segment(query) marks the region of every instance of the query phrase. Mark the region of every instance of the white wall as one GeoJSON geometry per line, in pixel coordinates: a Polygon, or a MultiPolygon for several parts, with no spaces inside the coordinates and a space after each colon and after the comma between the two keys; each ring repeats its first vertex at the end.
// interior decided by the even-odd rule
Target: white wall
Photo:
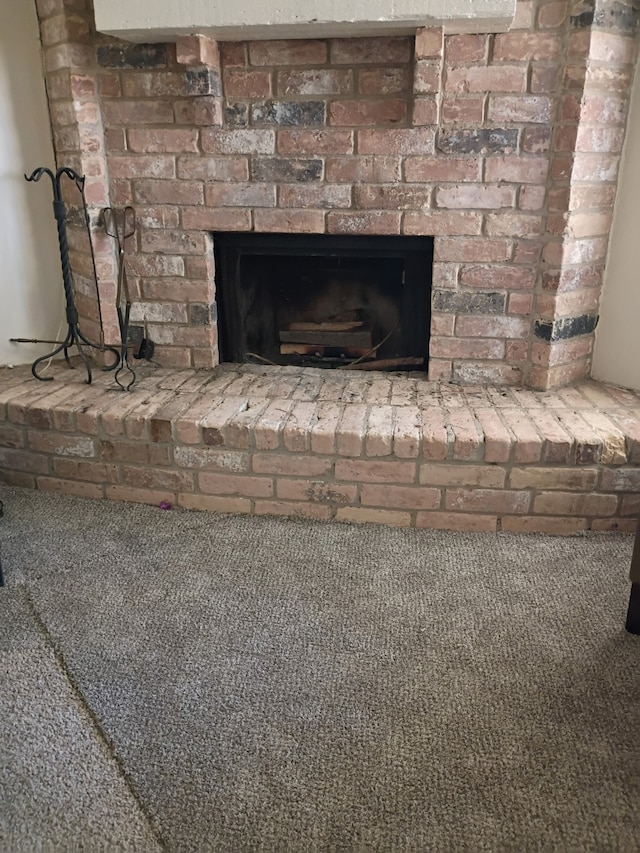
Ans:
{"type": "Polygon", "coordinates": [[[0,0],[2,11],[0,33],[0,364],[26,363],[51,350],[51,346],[8,343],[11,337],[54,338],[64,316],[64,298],[55,224],[52,210],[51,181],[43,179],[37,184],[27,184],[22,175],[41,165],[55,166],[42,69],[38,27],[34,0],[0,0]]]}
{"type": "Polygon", "coordinates": [[[640,390],[640,63],[638,63],[634,83],[613,222],[611,233],[601,306],[600,322],[597,328],[592,373],[593,378],[640,390]]]}

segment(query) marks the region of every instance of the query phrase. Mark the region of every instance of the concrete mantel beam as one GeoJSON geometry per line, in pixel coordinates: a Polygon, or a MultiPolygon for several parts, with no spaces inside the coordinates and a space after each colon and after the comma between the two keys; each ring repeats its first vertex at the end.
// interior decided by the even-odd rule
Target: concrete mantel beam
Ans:
{"type": "Polygon", "coordinates": [[[168,0],[94,0],[96,27],[99,32],[136,42],[162,42],[197,33],[219,41],[258,39],[348,37],[408,34],[421,27],[443,27],[446,33],[465,32],[494,32],[508,30],[515,14],[516,0],[316,0],[312,5],[293,0],[247,0],[240,4],[233,0],[184,0],[179,3],[168,0]]]}

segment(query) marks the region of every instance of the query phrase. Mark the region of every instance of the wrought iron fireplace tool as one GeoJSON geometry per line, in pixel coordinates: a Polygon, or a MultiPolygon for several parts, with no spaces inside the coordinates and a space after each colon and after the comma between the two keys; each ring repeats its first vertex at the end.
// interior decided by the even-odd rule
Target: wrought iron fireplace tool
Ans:
{"type": "Polygon", "coordinates": [[[135,211],[130,205],[121,209],[108,207],[103,210],[103,216],[106,233],[115,240],[118,254],[118,269],[116,303],[121,345],[115,380],[121,389],[128,391],[136,381],[136,374],[129,362],[128,350],[129,325],[131,309],[131,302],[125,263],[126,241],[135,234],[136,226],[135,211]]]}
{"type": "MultiPolygon", "coordinates": [[[[52,352],[35,360],[32,365],[31,370],[35,378],[41,381],[51,381],[53,377],[38,375],[38,366],[62,351],[69,367],[72,367],[69,357],[69,348],[76,346],[87,371],[87,384],[91,384],[92,378],[91,365],[84,347],[112,353],[116,359],[114,363],[102,369],[109,370],[116,369],[120,353],[113,347],[105,345],[101,307],[94,254],[84,188],[85,178],[79,175],[71,168],[61,167],[55,172],[45,167],[40,167],[32,172],[30,176],[24,176],[28,182],[38,182],[44,173],[48,175],[53,185],[53,208],[57,226],[58,238],[66,305],[66,320],[68,327],[67,335],[52,352]],[[66,225],[66,208],[61,191],[61,179],[64,176],[74,182],[81,196],[85,221],[89,240],[96,290],[100,327],[100,342],[96,343],[85,336],[79,328],[79,320],[74,293],[66,225]]],[[[39,343],[40,339],[29,339],[30,342],[39,343]]],[[[19,343],[27,339],[12,339],[19,343]]]]}

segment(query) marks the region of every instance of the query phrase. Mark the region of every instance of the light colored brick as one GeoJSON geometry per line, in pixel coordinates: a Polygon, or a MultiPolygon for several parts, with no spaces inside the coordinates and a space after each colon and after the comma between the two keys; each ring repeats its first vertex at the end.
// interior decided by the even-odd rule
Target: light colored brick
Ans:
{"type": "Polygon", "coordinates": [[[437,529],[470,532],[494,532],[497,527],[497,517],[489,515],[469,514],[458,512],[418,512],[416,518],[416,527],[424,529],[437,529]]]}
{"type": "Polygon", "coordinates": [[[589,491],[594,490],[598,474],[597,469],[557,467],[552,468],[544,467],[528,467],[524,468],[515,468],[510,472],[509,485],[511,489],[522,489],[551,490],[555,489],[564,490],[589,491]]]}
{"type": "Polygon", "coordinates": [[[365,436],[365,456],[372,457],[387,456],[391,454],[392,450],[394,411],[393,406],[375,405],[370,409],[365,436]]]}
{"type": "Polygon", "coordinates": [[[291,451],[298,452],[310,451],[310,434],[311,426],[315,423],[316,415],[316,403],[299,402],[295,404],[288,417],[283,432],[283,443],[285,448],[291,451]]]}
{"type": "Polygon", "coordinates": [[[356,403],[352,403],[346,407],[340,423],[340,427],[337,436],[337,451],[341,456],[358,457],[362,455],[368,412],[367,406],[356,403]]]}
{"type": "Polygon", "coordinates": [[[270,403],[267,409],[261,415],[254,427],[254,439],[256,448],[263,450],[273,450],[282,445],[282,437],[285,424],[294,405],[293,401],[282,400],[276,399],[270,403]]]}
{"type": "Polygon", "coordinates": [[[231,475],[207,472],[198,474],[199,489],[206,494],[217,495],[237,495],[243,497],[269,497],[273,495],[273,479],[266,477],[255,477],[243,475],[231,475]]]}
{"type": "Polygon", "coordinates": [[[95,483],[81,482],[57,478],[40,476],[37,480],[38,489],[42,491],[47,491],[60,494],[75,495],[85,498],[96,499],[100,499],[104,497],[104,485],[95,483]]]}
{"type": "Polygon", "coordinates": [[[393,432],[393,455],[402,459],[416,458],[420,455],[422,430],[422,421],[420,411],[416,406],[405,406],[396,410],[393,432]]]}
{"type": "Polygon", "coordinates": [[[617,496],[613,495],[589,494],[582,494],[566,492],[543,492],[535,497],[533,508],[535,513],[557,516],[610,516],[615,514],[618,502],[617,496]]]}
{"type": "Polygon", "coordinates": [[[112,500],[149,504],[158,506],[160,503],[167,502],[173,505],[176,501],[176,494],[170,490],[153,490],[145,488],[135,488],[123,485],[107,485],[105,488],[105,498],[112,500]]]}
{"type": "Polygon", "coordinates": [[[362,506],[375,506],[385,508],[412,510],[430,510],[440,508],[441,494],[440,489],[430,488],[394,486],[386,484],[384,485],[362,485],[359,490],[362,506]]]}
{"type": "Polygon", "coordinates": [[[287,455],[280,453],[268,452],[270,453],[253,453],[252,468],[256,474],[271,474],[281,476],[291,475],[301,477],[322,477],[331,473],[332,461],[313,456],[287,455]]]}
{"type": "Polygon", "coordinates": [[[217,497],[198,494],[181,494],[178,498],[179,505],[186,509],[220,513],[247,514],[251,512],[251,501],[245,498],[217,497]]]}
{"type": "Polygon", "coordinates": [[[336,480],[379,483],[396,483],[401,484],[416,482],[416,465],[412,462],[336,460],[335,473],[336,480]]]}
{"type": "Polygon", "coordinates": [[[449,448],[449,438],[445,416],[443,411],[438,408],[422,409],[421,413],[423,441],[422,446],[422,453],[425,458],[433,460],[444,460],[447,456],[449,448]]]}
{"type": "Polygon", "coordinates": [[[344,522],[384,524],[392,526],[407,527],[411,526],[411,516],[410,512],[393,511],[380,509],[349,507],[338,508],[336,515],[336,520],[344,522]]]}
{"type": "Polygon", "coordinates": [[[278,479],[276,483],[276,493],[278,498],[287,500],[302,501],[334,505],[343,505],[355,503],[357,494],[357,486],[350,484],[338,484],[321,480],[278,479]]]}
{"type": "Polygon", "coordinates": [[[76,436],[30,431],[28,435],[29,447],[38,452],[66,456],[90,458],[96,455],[94,442],[92,438],[84,436],[76,436]]]}
{"type": "Polygon", "coordinates": [[[243,473],[248,471],[250,466],[250,458],[248,453],[230,450],[217,450],[210,448],[194,447],[190,445],[174,447],[173,456],[176,465],[182,467],[207,470],[230,471],[236,473],[243,473]]]}
{"type": "Polygon", "coordinates": [[[502,530],[511,533],[536,533],[565,536],[580,532],[589,528],[586,518],[577,518],[529,516],[509,516],[502,519],[502,530]]]}
{"type": "Polygon", "coordinates": [[[459,510],[463,512],[480,512],[501,514],[522,514],[527,512],[530,507],[531,497],[530,493],[525,491],[479,489],[446,489],[446,508],[450,510],[459,510]]]}
{"type": "Polygon", "coordinates": [[[319,520],[327,520],[332,517],[333,511],[331,506],[314,503],[303,503],[292,501],[274,501],[256,500],[254,510],[256,515],[266,515],[283,516],[303,518],[309,518],[319,520]]]}
{"type": "Polygon", "coordinates": [[[506,474],[505,469],[488,465],[450,464],[441,464],[430,463],[420,466],[420,483],[426,485],[453,487],[463,486],[499,489],[504,487],[506,474]]]}
{"type": "Polygon", "coordinates": [[[496,411],[490,408],[474,407],[473,411],[483,433],[484,439],[484,459],[486,463],[503,463],[509,461],[512,444],[511,435],[502,422],[496,411]]]}
{"type": "Polygon", "coordinates": [[[342,406],[332,403],[323,403],[318,403],[316,414],[317,421],[311,426],[311,441],[310,448],[313,453],[332,455],[336,453],[337,445],[337,430],[344,410],[342,406]]]}

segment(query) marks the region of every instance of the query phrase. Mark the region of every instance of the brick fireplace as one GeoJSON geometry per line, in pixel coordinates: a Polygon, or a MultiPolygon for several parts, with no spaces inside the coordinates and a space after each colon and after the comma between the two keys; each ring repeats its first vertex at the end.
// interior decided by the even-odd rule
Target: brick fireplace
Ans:
{"type": "MultiPolygon", "coordinates": [[[[636,46],[637,4],[623,0],[521,0],[508,32],[456,33],[434,26],[396,35],[217,42],[199,35],[177,37],[177,41],[137,44],[96,33],[89,0],[37,0],[57,160],[86,174],[101,292],[106,303],[112,304],[116,277],[113,249],[100,227],[99,210],[106,205],[134,205],[140,227],[127,266],[135,294],[134,320],[156,344],[156,360],[165,367],[212,367],[219,360],[219,269],[215,269],[219,235],[312,235],[316,238],[405,238],[433,240],[423,341],[430,379],[549,388],[588,376],[636,46]]],[[[71,228],[72,259],[80,310],[89,333],[95,332],[86,243],[71,228]]],[[[118,340],[115,316],[107,311],[107,339],[118,340]]]]}

